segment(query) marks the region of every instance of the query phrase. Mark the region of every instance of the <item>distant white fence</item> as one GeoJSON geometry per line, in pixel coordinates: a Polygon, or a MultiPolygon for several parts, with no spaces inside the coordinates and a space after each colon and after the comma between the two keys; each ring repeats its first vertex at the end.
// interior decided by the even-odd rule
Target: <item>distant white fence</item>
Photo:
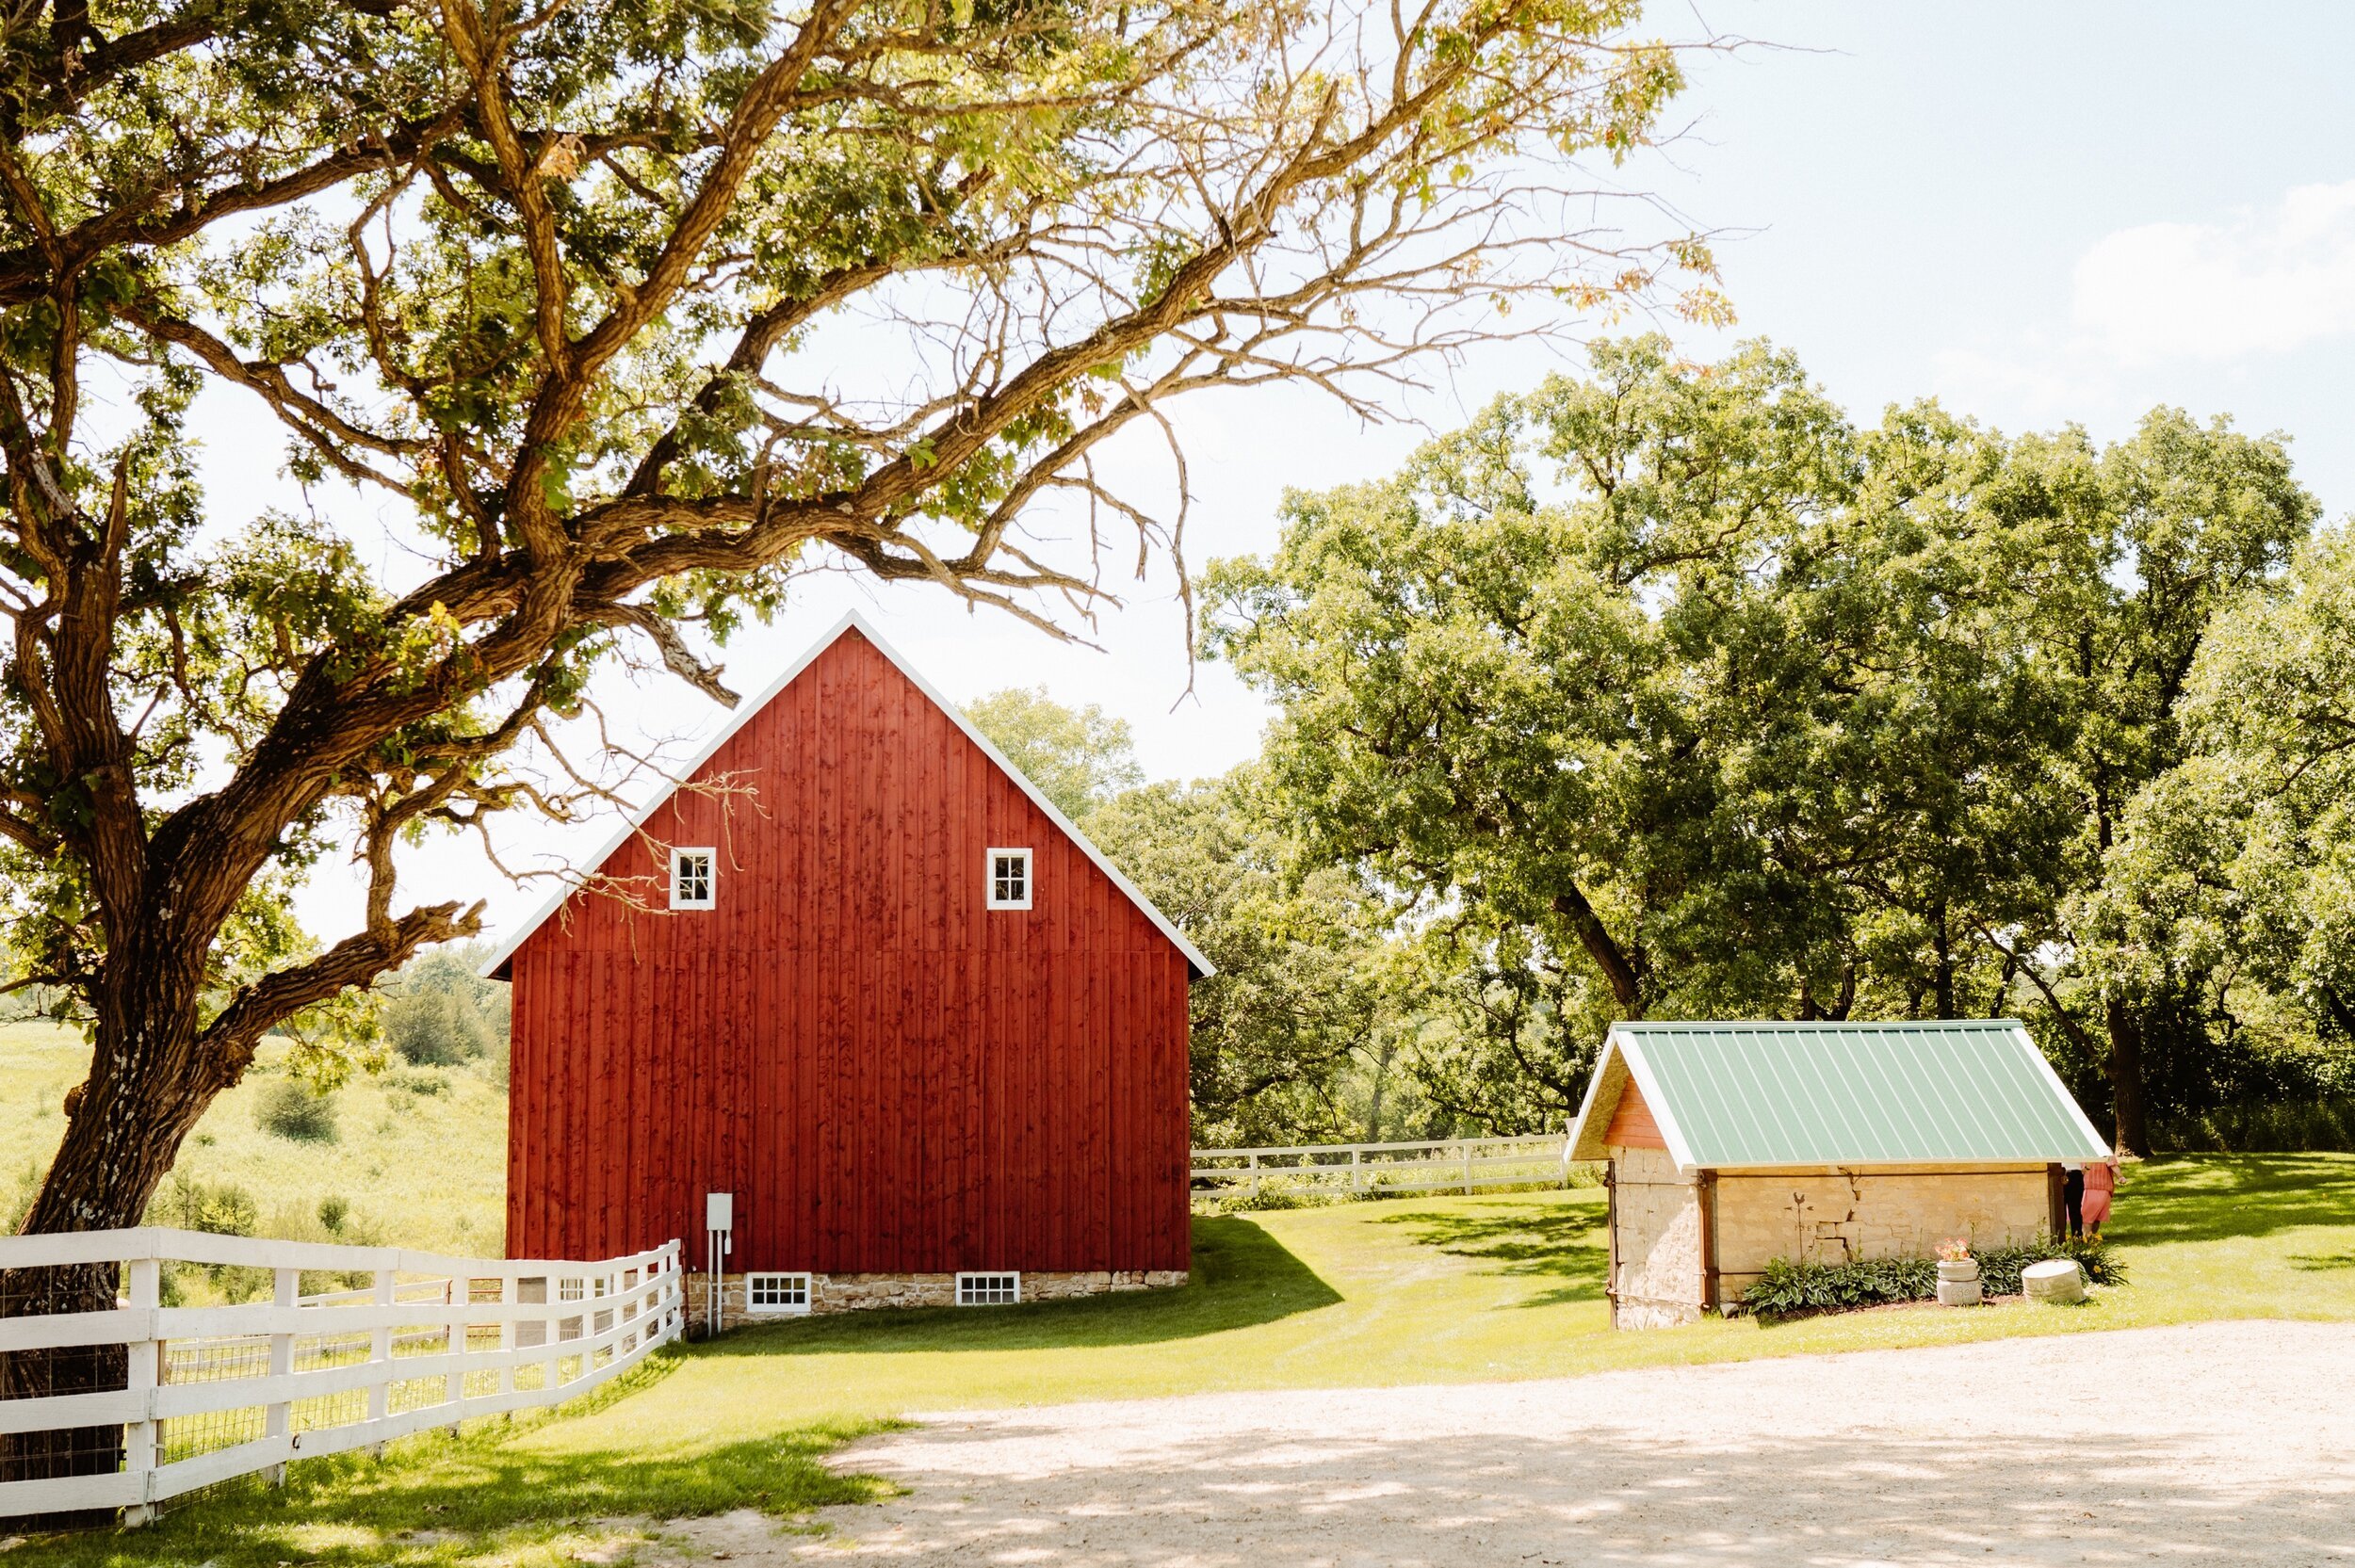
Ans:
{"type": "Polygon", "coordinates": [[[50,1236],[0,1237],[0,1270],[113,1263],[122,1285],[114,1310],[0,1318],[0,1354],[119,1344],[127,1349],[127,1386],[115,1390],[0,1399],[0,1434],[122,1429],[121,1457],[111,1472],[0,1482],[0,1518],[122,1508],[125,1524],[143,1522],[160,1501],[235,1477],[278,1469],[290,1460],[334,1453],[482,1415],[568,1400],[614,1377],[680,1334],[685,1319],[679,1242],[631,1256],[594,1262],[461,1258],[392,1249],[234,1237],[153,1227],[50,1236]],[[163,1269],[170,1263],[268,1271],[268,1298],[229,1306],[162,1305],[163,1269]],[[303,1272],[369,1276],[369,1285],[304,1296],[299,1292],[303,1272]]]}
{"type": "Polygon", "coordinates": [[[1569,1175],[1568,1145],[1563,1134],[1543,1134],[1519,1137],[1373,1143],[1193,1150],[1191,1177],[1194,1188],[1231,1192],[1239,1188],[1257,1198],[1267,1181],[1290,1188],[1353,1192],[1457,1190],[1468,1193],[1482,1188],[1565,1183],[1569,1175]]]}

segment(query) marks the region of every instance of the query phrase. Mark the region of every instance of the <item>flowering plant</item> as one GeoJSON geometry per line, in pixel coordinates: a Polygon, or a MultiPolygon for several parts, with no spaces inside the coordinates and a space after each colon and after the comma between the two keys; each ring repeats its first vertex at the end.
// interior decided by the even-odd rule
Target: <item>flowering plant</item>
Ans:
{"type": "Polygon", "coordinates": [[[1955,1237],[1940,1241],[1935,1248],[1936,1255],[1941,1261],[1955,1262],[1962,1261],[1972,1256],[1968,1237],[1955,1237]]]}

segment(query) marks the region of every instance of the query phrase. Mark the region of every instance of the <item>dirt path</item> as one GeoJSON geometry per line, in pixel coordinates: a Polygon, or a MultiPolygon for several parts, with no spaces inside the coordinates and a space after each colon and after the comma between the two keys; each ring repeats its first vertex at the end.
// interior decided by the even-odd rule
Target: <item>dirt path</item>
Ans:
{"type": "Polygon", "coordinates": [[[852,1558],[914,1564],[1167,1565],[1178,1568],[1488,1564],[1806,1565],[2168,1562],[2298,1566],[2355,1560],[2355,1325],[2256,1322],[2003,1341],[1964,1347],[1645,1370],[1551,1382],[1467,1386],[1238,1394],[954,1415],[846,1450],[839,1463],[899,1480],[909,1495],[883,1505],[830,1511],[831,1541],[750,1543],[740,1522],[704,1526],[738,1558],[852,1558]]]}

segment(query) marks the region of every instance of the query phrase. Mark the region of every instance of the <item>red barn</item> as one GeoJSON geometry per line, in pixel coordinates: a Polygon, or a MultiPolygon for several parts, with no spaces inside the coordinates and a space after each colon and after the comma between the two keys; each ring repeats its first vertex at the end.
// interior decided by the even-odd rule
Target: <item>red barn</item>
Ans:
{"type": "Polygon", "coordinates": [[[994,1302],[1184,1283],[1189,1264],[1188,984],[1209,962],[962,715],[854,614],[733,718],[668,793],[596,856],[587,883],[543,908],[484,967],[513,985],[508,1240],[511,1256],[600,1257],[687,1237],[696,1268],[724,1275],[725,1317],[873,1305],[994,1302]],[[715,1206],[730,1225],[715,1259],[706,1227],[715,1206]]]}

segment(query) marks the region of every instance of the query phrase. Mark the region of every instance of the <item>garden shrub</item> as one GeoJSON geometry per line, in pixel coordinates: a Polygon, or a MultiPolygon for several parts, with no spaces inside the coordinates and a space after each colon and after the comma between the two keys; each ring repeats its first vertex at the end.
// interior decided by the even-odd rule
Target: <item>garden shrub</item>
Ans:
{"type": "Polygon", "coordinates": [[[401,1058],[414,1067],[460,1065],[484,1054],[490,1044],[487,1031],[467,1000],[449,991],[418,990],[396,996],[383,1006],[382,1020],[385,1036],[401,1058]]]}
{"type": "MultiPolygon", "coordinates": [[[[210,1183],[174,1172],[152,1197],[144,1219],[147,1223],[223,1236],[252,1237],[260,1233],[260,1206],[252,1192],[233,1183],[210,1183]]],[[[200,1265],[168,1260],[160,1269],[160,1299],[163,1305],[186,1305],[190,1300],[190,1286],[200,1280],[208,1284],[210,1298],[230,1302],[247,1301],[270,1291],[273,1282],[271,1269],[234,1265],[200,1265]]]]}
{"type": "MultiPolygon", "coordinates": [[[[1833,1264],[1778,1258],[1767,1264],[1761,1281],[1745,1291],[1740,1309],[1766,1320],[1936,1298],[1936,1260],[1922,1256],[1899,1255],[1833,1264]]],[[[2075,1260],[2093,1283],[2107,1285],[2124,1283],[2125,1272],[2108,1241],[2045,1237],[2024,1246],[1973,1249],[1972,1255],[1979,1263],[1982,1289],[1989,1297],[2021,1294],[2022,1270],[2032,1263],[2059,1257],[2075,1260]]]]}
{"type": "Polygon", "coordinates": [[[262,1096],[256,1109],[256,1122],[266,1132],[299,1142],[334,1142],[339,1135],[333,1100],[297,1079],[285,1078],[272,1085],[262,1096]]]}
{"type": "Polygon", "coordinates": [[[434,1096],[441,1094],[450,1088],[450,1081],[446,1073],[430,1070],[407,1071],[389,1074],[384,1080],[388,1088],[402,1090],[416,1095],[434,1096]]]}

